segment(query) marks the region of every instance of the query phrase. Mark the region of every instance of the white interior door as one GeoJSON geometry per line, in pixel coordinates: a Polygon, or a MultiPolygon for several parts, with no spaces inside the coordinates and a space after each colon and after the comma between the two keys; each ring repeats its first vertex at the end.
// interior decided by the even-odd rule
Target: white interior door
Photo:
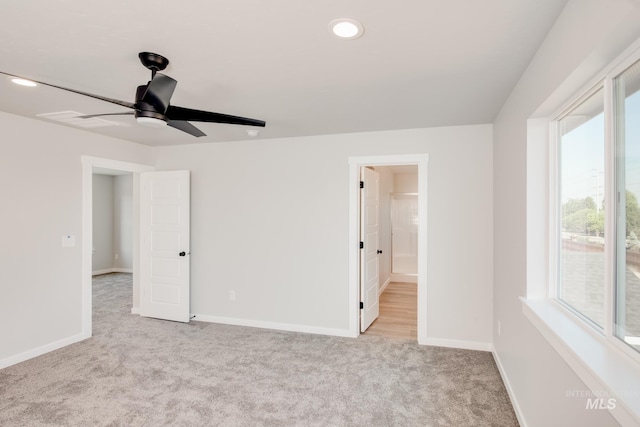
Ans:
{"type": "Polygon", "coordinates": [[[183,322],[188,322],[190,318],[189,260],[190,246],[190,171],[144,172],[140,178],[141,186],[140,225],[141,237],[140,284],[141,293],[140,314],[144,316],[183,322]]]}
{"type": "Polygon", "coordinates": [[[363,187],[361,191],[361,226],[360,235],[362,243],[360,269],[361,321],[361,332],[364,332],[379,315],[378,287],[379,283],[379,263],[378,258],[379,252],[379,174],[370,168],[362,167],[361,172],[361,181],[363,187]]]}

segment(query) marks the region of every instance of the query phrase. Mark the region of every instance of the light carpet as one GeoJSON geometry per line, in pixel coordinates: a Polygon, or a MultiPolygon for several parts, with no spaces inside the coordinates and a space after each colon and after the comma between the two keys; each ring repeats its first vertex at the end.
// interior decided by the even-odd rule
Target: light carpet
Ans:
{"type": "Polygon", "coordinates": [[[354,339],[195,322],[181,324],[131,315],[131,275],[110,274],[94,278],[94,334],[92,338],[16,365],[0,370],[0,426],[413,426],[518,426],[517,421],[505,389],[490,353],[416,345],[414,341],[365,336],[354,339]]]}

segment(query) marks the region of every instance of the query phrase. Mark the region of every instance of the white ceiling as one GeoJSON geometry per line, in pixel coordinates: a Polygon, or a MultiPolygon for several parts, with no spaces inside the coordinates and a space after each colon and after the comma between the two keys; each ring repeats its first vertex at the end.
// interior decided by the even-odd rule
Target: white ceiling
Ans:
{"type": "MultiPolygon", "coordinates": [[[[81,0],[2,0],[0,7],[0,71],[133,103],[136,86],[147,83],[151,73],[140,64],[137,54],[141,51],[157,52],[172,61],[164,73],[179,81],[171,102],[175,105],[265,120],[268,126],[260,131],[259,139],[426,127],[491,123],[567,0],[406,0],[397,3],[386,0],[235,0],[192,0],[183,2],[164,0],[115,0],[100,2],[81,0]],[[364,36],[355,40],[340,40],[329,34],[328,23],[341,16],[359,20],[366,27],[364,36]]],[[[0,107],[1,111],[32,117],[44,113],[75,111],[87,114],[127,111],[119,106],[44,86],[26,88],[13,85],[0,75],[0,107]]],[[[137,125],[132,117],[104,117],[118,126],[91,129],[90,131],[150,145],[164,145],[249,139],[244,126],[193,123],[209,136],[196,138],[171,128],[149,129],[137,125]]]]}

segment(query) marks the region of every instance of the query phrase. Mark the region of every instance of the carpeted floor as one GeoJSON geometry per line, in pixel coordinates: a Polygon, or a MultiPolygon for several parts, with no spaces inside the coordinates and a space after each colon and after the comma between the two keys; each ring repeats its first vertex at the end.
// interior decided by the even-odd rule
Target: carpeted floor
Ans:
{"type": "Polygon", "coordinates": [[[518,426],[507,394],[490,353],[421,346],[410,340],[395,340],[369,336],[353,339],[193,322],[184,324],[145,318],[130,314],[131,287],[129,274],[109,274],[94,279],[94,337],[37,358],[0,370],[0,426],[11,426],[400,426],[518,426]]]}

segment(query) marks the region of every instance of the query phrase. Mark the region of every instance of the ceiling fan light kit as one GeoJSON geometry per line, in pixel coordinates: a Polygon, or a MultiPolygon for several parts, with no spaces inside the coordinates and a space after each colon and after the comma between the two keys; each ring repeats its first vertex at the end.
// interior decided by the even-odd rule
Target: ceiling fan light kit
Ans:
{"type": "Polygon", "coordinates": [[[167,122],[161,119],[151,117],[147,117],[139,116],[140,117],[136,117],[136,119],[137,123],[143,126],[151,128],[161,128],[166,126],[167,122]]]}
{"type": "Polygon", "coordinates": [[[196,137],[206,136],[206,134],[189,122],[201,122],[231,124],[248,126],[265,127],[266,123],[260,120],[175,106],[170,104],[170,100],[177,85],[177,80],[158,72],[165,69],[169,63],[168,59],[159,54],[148,52],[140,52],[138,56],[142,64],[152,72],[151,80],[145,85],[138,86],[134,103],[117,100],[43,82],[29,80],[2,72],[12,78],[27,82],[48,86],[97,99],[131,109],[131,112],[96,114],[81,117],[88,118],[103,116],[126,115],[133,115],[139,124],[149,127],[163,127],[167,125],[196,137]]]}

